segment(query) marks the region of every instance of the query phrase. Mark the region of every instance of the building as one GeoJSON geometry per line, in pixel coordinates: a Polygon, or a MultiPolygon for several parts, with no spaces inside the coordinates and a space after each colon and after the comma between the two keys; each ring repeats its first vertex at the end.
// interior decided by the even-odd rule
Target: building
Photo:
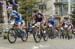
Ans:
{"type": "Polygon", "coordinates": [[[46,3],[47,8],[45,12],[47,16],[48,15],[55,15],[55,5],[54,4],[55,0],[47,0],[46,3]]]}
{"type": "Polygon", "coordinates": [[[62,0],[55,0],[54,4],[55,6],[55,15],[61,16],[66,15],[68,10],[68,5],[66,0],[65,2],[62,0]]]}
{"type": "Polygon", "coordinates": [[[43,11],[44,14],[49,15],[50,15],[63,16],[68,14],[72,14],[71,13],[74,8],[74,6],[75,0],[38,0],[41,4],[45,4],[46,6],[46,10],[43,11]]]}
{"type": "Polygon", "coordinates": [[[45,15],[55,15],[55,5],[54,4],[55,0],[37,0],[35,6],[36,8],[41,10],[44,14],[45,15]]]}
{"type": "Polygon", "coordinates": [[[62,16],[68,14],[68,0],[38,0],[38,2],[40,2],[42,4],[46,4],[46,10],[45,10],[42,12],[46,15],[53,15],[62,16]]]}
{"type": "Polygon", "coordinates": [[[72,7],[74,3],[74,0],[55,0],[55,4],[54,2],[55,8],[55,14],[61,16],[68,15],[66,14],[71,14],[71,13],[73,9],[72,7]]]}
{"type": "Polygon", "coordinates": [[[72,7],[72,13],[75,9],[75,0],[72,0],[72,4],[71,9],[72,7]]]}

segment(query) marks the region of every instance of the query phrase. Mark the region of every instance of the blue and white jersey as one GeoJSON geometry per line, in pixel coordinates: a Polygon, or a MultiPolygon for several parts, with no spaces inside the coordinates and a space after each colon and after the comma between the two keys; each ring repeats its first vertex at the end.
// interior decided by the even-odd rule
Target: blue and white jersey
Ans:
{"type": "Polygon", "coordinates": [[[17,11],[13,10],[11,14],[10,12],[10,16],[14,17],[15,22],[22,22],[22,18],[21,17],[17,11]]]}
{"type": "Polygon", "coordinates": [[[54,27],[55,21],[56,20],[52,17],[49,17],[48,19],[48,23],[52,24],[54,27]]]}
{"type": "Polygon", "coordinates": [[[70,25],[70,23],[71,25],[70,20],[64,20],[64,24],[70,25]]]}

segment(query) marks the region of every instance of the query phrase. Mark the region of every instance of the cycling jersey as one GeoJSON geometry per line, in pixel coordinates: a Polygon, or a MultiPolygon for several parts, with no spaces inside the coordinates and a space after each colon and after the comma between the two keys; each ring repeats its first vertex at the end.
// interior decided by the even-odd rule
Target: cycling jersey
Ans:
{"type": "Polygon", "coordinates": [[[34,16],[36,17],[35,20],[37,22],[41,22],[43,19],[43,15],[40,13],[39,13],[34,16]]]}
{"type": "Polygon", "coordinates": [[[64,20],[64,24],[68,25],[72,24],[70,22],[70,20],[64,20]]]}
{"type": "Polygon", "coordinates": [[[17,11],[12,11],[12,13],[10,13],[10,16],[14,17],[15,23],[17,23],[22,22],[22,18],[21,17],[18,13],[17,11]]]}
{"type": "Polygon", "coordinates": [[[49,23],[54,26],[55,22],[54,18],[49,17],[51,18],[48,19],[48,23],[49,23]]]}

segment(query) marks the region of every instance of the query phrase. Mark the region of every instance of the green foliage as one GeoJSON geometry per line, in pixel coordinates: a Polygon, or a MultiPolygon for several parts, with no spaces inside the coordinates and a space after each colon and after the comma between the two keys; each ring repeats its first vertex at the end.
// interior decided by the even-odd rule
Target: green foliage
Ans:
{"type": "Polygon", "coordinates": [[[3,35],[3,39],[7,39],[8,38],[7,34],[8,36],[8,32],[6,30],[3,35]]]}
{"type": "Polygon", "coordinates": [[[34,7],[35,0],[19,0],[20,4],[19,2],[20,9],[19,7],[19,12],[22,14],[23,18],[23,19],[27,21],[29,16],[31,16],[32,12],[32,8],[34,7]]]}

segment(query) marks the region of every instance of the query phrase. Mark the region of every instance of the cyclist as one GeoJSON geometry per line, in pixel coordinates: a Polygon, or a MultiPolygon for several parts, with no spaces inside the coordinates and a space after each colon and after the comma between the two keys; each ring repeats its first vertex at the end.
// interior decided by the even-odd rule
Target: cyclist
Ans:
{"type": "Polygon", "coordinates": [[[54,38],[54,33],[56,32],[55,27],[55,17],[54,16],[50,16],[48,19],[48,27],[53,29],[52,30],[53,35],[52,35],[54,38]]]}
{"type": "Polygon", "coordinates": [[[22,28],[26,28],[25,21],[23,19],[21,23],[22,28]]]}
{"type": "Polygon", "coordinates": [[[68,17],[64,17],[62,23],[62,27],[67,27],[67,28],[71,33],[72,31],[72,29],[73,25],[71,19],[68,17]]]}
{"type": "Polygon", "coordinates": [[[55,18],[52,16],[51,15],[48,19],[48,26],[53,27],[54,27],[55,23],[55,18]]]}
{"type": "Polygon", "coordinates": [[[44,30],[47,26],[47,18],[45,16],[42,22],[42,27],[44,30]]]}
{"type": "Polygon", "coordinates": [[[35,21],[35,26],[41,25],[40,24],[43,20],[44,17],[42,13],[41,13],[36,10],[35,12],[34,10],[33,21],[34,23],[35,21]]]}
{"type": "Polygon", "coordinates": [[[17,11],[13,10],[11,9],[13,8],[8,7],[7,9],[7,13],[9,13],[9,21],[13,19],[15,25],[16,23],[18,27],[22,32],[21,26],[22,20],[22,18],[17,11]]]}

